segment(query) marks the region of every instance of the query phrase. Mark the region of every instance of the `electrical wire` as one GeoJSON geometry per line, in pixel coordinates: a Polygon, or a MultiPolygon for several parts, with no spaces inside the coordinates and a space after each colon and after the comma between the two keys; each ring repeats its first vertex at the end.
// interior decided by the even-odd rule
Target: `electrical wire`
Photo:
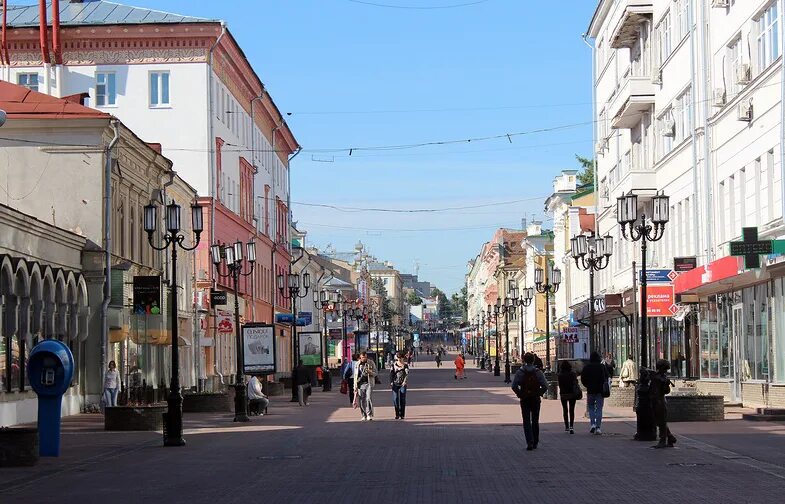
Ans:
{"type": "Polygon", "coordinates": [[[293,201],[292,204],[302,206],[325,208],[331,209],[343,212],[371,212],[394,213],[435,213],[458,210],[474,209],[508,205],[524,202],[539,200],[545,198],[540,196],[521,199],[483,204],[459,206],[454,207],[432,208],[408,209],[399,209],[371,207],[367,208],[357,207],[343,207],[327,204],[300,202],[293,201]]]}
{"type": "Polygon", "coordinates": [[[477,0],[469,2],[439,6],[409,6],[379,3],[366,0],[347,0],[348,2],[359,4],[376,7],[397,9],[404,10],[435,10],[459,8],[482,4],[487,2],[490,0],[477,0]]]}

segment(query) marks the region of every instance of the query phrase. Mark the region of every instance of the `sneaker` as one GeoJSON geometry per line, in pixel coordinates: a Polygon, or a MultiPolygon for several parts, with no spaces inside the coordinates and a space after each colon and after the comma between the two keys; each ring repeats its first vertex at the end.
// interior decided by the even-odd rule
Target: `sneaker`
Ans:
{"type": "Polygon", "coordinates": [[[532,447],[534,446],[530,444],[528,445],[527,446],[526,451],[531,451],[535,448],[532,447]]]}
{"type": "Polygon", "coordinates": [[[366,416],[362,416],[362,421],[367,421],[368,419],[368,417],[366,416]]]}
{"type": "Polygon", "coordinates": [[[369,416],[368,419],[368,421],[372,421],[373,420],[373,416],[369,416]]]}
{"type": "Polygon", "coordinates": [[[592,424],[590,429],[590,433],[593,434],[594,434],[597,429],[595,425],[592,424]]]}
{"type": "Polygon", "coordinates": [[[595,435],[602,435],[602,432],[600,428],[598,426],[595,431],[595,435]]]}
{"type": "Polygon", "coordinates": [[[569,432],[570,434],[574,434],[574,430],[571,426],[571,428],[569,428],[569,432]]]}
{"type": "Polygon", "coordinates": [[[400,419],[400,417],[401,416],[397,415],[395,417],[396,420],[400,419]]]}
{"type": "Polygon", "coordinates": [[[569,432],[570,430],[571,429],[567,426],[565,426],[565,432],[569,432]]]}

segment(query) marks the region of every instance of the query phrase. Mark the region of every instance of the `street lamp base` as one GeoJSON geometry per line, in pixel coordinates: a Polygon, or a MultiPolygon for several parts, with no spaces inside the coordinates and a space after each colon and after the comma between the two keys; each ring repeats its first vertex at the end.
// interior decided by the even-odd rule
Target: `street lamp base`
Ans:
{"type": "Polygon", "coordinates": [[[480,364],[480,368],[481,370],[485,370],[486,368],[485,363],[485,359],[481,359],[480,364]]]}
{"type": "Polygon", "coordinates": [[[245,388],[240,382],[235,385],[235,415],[233,421],[236,422],[249,422],[250,420],[247,413],[247,398],[245,388]]]}
{"type": "Polygon", "coordinates": [[[172,447],[185,446],[186,442],[182,436],[176,436],[174,437],[168,437],[164,439],[164,447],[172,447]]]}
{"type": "Polygon", "coordinates": [[[511,383],[510,372],[511,371],[509,363],[505,363],[505,378],[504,382],[507,383],[511,383]]]}
{"type": "Polygon", "coordinates": [[[164,415],[164,447],[185,446],[185,441],[182,435],[183,430],[182,423],[182,396],[178,387],[172,387],[167,400],[167,411],[164,415]]]}
{"type": "Polygon", "coordinates": [[[493,373],[494,371],[494,376],[500,376],[500,366],[498,362],[494,365],[493,373]]]}

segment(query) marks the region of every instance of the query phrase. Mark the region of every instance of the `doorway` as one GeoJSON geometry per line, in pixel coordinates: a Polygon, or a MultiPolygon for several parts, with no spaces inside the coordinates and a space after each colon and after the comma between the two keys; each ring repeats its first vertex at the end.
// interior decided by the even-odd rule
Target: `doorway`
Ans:
{"type": "Polygon", "coordinates": [[[741,402],[742,398],[742,392],[741,388],[742,378],[741,365],[743,353],[742,344],[744,340],[744,328],[743,303],[733,304],[732,311],[732,332],[730,342],[730,358],[731,376],[732,380],[731,387],[731,393],[734,402],[741,402]]]}

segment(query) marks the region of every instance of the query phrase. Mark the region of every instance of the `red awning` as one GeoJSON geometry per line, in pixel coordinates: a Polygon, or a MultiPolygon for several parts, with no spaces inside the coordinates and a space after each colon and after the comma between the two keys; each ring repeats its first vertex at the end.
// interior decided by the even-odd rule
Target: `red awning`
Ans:
{"type": "Polygon", "coordinates": [[[739,276],[744,272],[743,257],[729,256],[714,261],[706,265],[700,266],[692,270],[680,274],[674,281],[674,289],[676,294],[695,293],[704,293],[699,291],[703,291],[710,287],[721,287],[718,282],[739,276]]]}

